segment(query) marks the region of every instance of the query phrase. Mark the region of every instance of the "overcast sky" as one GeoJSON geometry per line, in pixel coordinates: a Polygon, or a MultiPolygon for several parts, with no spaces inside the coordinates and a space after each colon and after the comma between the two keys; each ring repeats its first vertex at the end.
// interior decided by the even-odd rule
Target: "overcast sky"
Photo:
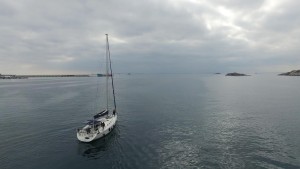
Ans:
{"type": "Polygon", "coordinates": [[[296,0],[170,0],[132,0],[128,1],[120,0],[22,0],[0,0],[0,74],[27,74],[82,73],[94,73],[102,71],[105,52],[105,33],[109,34],[111,49],[111,55],[115,72],[150,73],[199,73],[228,72],[235,71],[244,73],[265,72],[283,72],[295,69],[300,69],[300,1],[296,0]]]}

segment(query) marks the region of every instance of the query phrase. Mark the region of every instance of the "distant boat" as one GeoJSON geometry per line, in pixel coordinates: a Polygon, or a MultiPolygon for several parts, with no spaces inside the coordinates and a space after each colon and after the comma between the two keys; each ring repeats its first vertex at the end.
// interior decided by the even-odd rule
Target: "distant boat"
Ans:
{"type": "Polygon", "coordinates": [[[103,137],[111,132],[115,126],[117,121],[117,115],[116,106],[115,95],[114,86],[113,75],[112,71],[110,54],[108,38],[108,34],[106,34],[106,74],[104,75],[106,78],[106,109],[103,110],[95,115],[94,115],[92,119],[86,122],[84,127],[77,129],[77,137],[79,141],[84,142],[90,142],[100,138],[103,137]],[[112,86],[111,84],[113,94],[114,106],[113,110],[111,112],[109,109],[108,102],[109,96],[108,98],[109,87],[108,82],[110,78],[112,86]]]}

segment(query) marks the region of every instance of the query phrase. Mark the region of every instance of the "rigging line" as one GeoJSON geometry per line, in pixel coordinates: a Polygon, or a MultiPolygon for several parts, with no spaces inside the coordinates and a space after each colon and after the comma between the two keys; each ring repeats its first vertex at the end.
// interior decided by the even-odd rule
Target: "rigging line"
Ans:
{"type": "Polygon", "coordinates": [[[113,77],[112,68],[111,61],[110,52],[108,38],[108,34],[106,34],[107,38],[108,52],[109,63],[110,67],[110,71],[112,83],[113,94],[114,104],[114,108],[116,112],[116,104],[115,95],[114,84],[113,77]]]}
{"type": "MultiPolygon", "coordinates": [[[[97,107],[98,100],[100,102],[99,92],[100,88],[99,89],[100,79],[98,77],[97,72],[96,74],[96,87],[97,89],[95,95],[95,99],[93,104],[93,108],[92,112],[97,113],[98,111],[98,105],[97,107]]],[[[95,121],[93,117],[93,130],[95,130],[95,121]]],[[[101,68],[101,67],[99,63],[99,68],[101,68]]]]}
{"type": "MultiPolygon", "coordinates": [[[[101,92],[100,83],[101,77],[98,77],[98,73],[96,73],[96,87],[95,100],[92,105],[93,105],[92,108],[93,115],[96,111],[96,114],[99,110],[99,107],[101,110],[101,106],[98,105],[99,102],[100,104],[101,105],[101,103],[102,101],[100,96],[99,96],[101,92]]],[[[101,60],[99,64],[100,65],[96,64],[100,67],[98,67],[99,69],[97,70],[101,70],[102,65],[103,67],[101,60]]]]}
{"type": "MultiPolygon", "coordinates": [[[[97,87],[96,96],[94,104],[94,112],[97,112],[98,111],[97,107],[98,108],[97,106],[98,100],[101,104],[101,98],[99,97],[100,87],[99,89],[100,81],[100,76],[99,78],[97,74],[96,77],[96,81],[97,87]]],[[[99,69],[100,71],[101,67],[99,64],[99,69]]]]}

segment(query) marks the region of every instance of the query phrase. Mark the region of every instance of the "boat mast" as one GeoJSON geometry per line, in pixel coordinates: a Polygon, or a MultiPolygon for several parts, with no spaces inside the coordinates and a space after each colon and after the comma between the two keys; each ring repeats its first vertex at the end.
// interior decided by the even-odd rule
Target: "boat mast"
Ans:
{"type": "Polygon", "coordinates": [[[106,35],[106,108],[108,111],[108,77],[109,79],[108,71],[109,73],[108,66],[108,61],[109,49],[108,38],[108,34],[104,34],[106,35]]]}
{"type": "Polygon", "coordinates": [[[108,53],[109,65],[110,72],[112,83],[113,96],[114,104],[114,111],[113,109],[115,115],[116,112],[116,105],[115,94],[114,85],[113,76],[112,67],[110,54],[109,45],[108,39],[108,35],[106,33],[107,39],[108,49],[108,53]]]}

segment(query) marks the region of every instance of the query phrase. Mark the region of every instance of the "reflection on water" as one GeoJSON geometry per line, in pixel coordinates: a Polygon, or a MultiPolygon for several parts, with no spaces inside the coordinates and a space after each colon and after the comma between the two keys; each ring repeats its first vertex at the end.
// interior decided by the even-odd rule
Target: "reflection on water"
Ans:
{"type": "Polygon", "coordinates": [[[88,158],[91,159],[98,159],[102,157],[105,153],[107,151],[111,148],[116,144],[118,144],[119,134],[118,124],[116,126],[112,132],[106,136],[90,143],[78,142],[78,154],[88,158]]]}

